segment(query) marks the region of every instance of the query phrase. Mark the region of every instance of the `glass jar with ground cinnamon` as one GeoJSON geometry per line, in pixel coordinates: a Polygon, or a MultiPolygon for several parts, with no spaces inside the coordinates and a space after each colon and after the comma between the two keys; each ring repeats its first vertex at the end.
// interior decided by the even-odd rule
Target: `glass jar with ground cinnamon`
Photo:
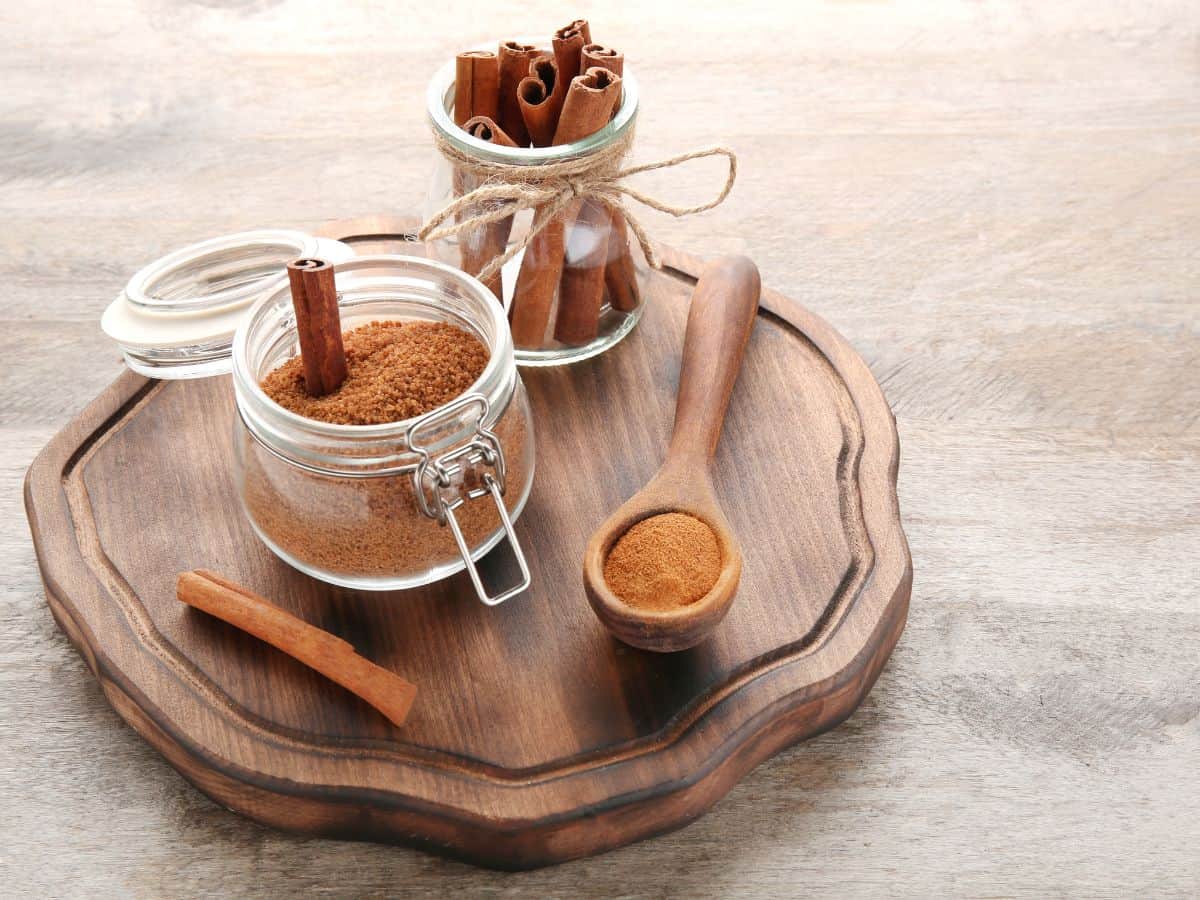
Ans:
{"type": "MultiPolygon", "coordinates": [[[[630,147],[638,106],[637,84],[618,53],[593,43],[572,24],[554,36],[552,52],[522,41],[505,41],[461,54],[434,75],[427,92],[428,114],[438,151],[426,207],[426,221],[480,187],[550,189],[600,171],[616,171],[630,147]]],[[[514,196],[476,203],[448,217],[429,246],[439,259],[481,278],[503,305],[509,318],[518,365],[543,366],[581,361],[609,349],[632,331],[642,314],[648,268],[625,220],[596,198],[561,196],[550,202],[513,206],[514,196]],[[517,212],[493,221],[481,220],[506,204],[517,212]],[[512,250],[513,256],[496,271],[488,273],[486,267],[512,250]]]]}
{"type": "Polygon", "coordinates": [[[334,267],[348,375],[337,391],[316,398],[305,391],[292,298],[286,286],[259,301],[234,339],[233,370],[238,416],[234,429],[239,493],[252,526],[269,548],[293,566],[327,582],[362,589],[400,589],[426,584],[467,568],[483,601],[497,603],[528,585],[528,573],[511,527],[529,497],[535,452],[529,403],[516,369],[509,329],[496,300],[480,283],[439,262],[404,256],[357,257],[334,267]],[[521,583],[493,595],[486,592],[473,563],[507,535],[521,570],[521,583]]]}

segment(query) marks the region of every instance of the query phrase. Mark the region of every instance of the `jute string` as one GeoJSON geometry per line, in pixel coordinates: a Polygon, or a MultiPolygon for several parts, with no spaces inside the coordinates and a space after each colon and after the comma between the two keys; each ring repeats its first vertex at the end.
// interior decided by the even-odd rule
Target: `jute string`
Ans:
{"type": "Polygon", "coordinates": [[[639,243],[648,264],[657,270],[662,264],[647,232],[622,201],[624,197],[679,218],[712,209],[728,197],[737,175],[737,157],[730,148],[716,146],[683,153],[655,162],[620,169],[620,163],[633,144],[633,128],[620,138],[588,155],[537,165],[519,165],[480,159],[463,151],[438,132],[434,133],[435,145],[453,168],[473,177],[479,186],[450,202],[430,218],[417,233],[422,241],[438,240],[503,220],[525,209],[537,210],[528,232],[474,274],[485,281],[524,248],[552,220],[577,199],[592,199],[625,219],[639,243]],[[623,183],[624,179],[640,173],[677,166],[698,158],[725,156],[729,166],[726,181],[717,196],[710,202],[694,206],[680,206],[661,201],[623,183]]]}

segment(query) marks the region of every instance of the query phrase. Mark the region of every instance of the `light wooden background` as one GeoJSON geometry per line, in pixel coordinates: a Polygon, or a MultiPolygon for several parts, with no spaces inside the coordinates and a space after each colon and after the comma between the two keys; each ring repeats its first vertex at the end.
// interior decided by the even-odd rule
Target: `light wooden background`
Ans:
{"type": "MultiPolygon", "coordinates": [[[[0,480],[0,893],[97,896],[444,894],[629,895],[1191,895],[1200,889],[1200,6],[1194,1],[783,4],[588,2],[331,4],[250,0],[74,1],[0,8],[0,480]],[[492,874],[403,849],[299,839],[255,826],[205,800],[118,720],[46,610],[20,498],[22,473],[40,447],[121,369],[98,325],[99,312],[138,265],[189,241],[257,225],[311,225],[328,218],[419,209],[432,159],[422,110],[426,76],[461,45],[521,33],[546,33],[577,13],[591,16],[597,36],[624,47],[644,86],[639,160],[724,141],[740,152],[742,173],[732,199],[717,211],[684,222],[646,216],[661,239],[708,252],[743,250],[758,260],[766,280],[833,321],[868,360],[896,410],[903,448],[899,490],[916,573],[909,627],[873,694],[849,723],[760,767],[702,820],[682,831],[603,857],[520,876],[492,874]]],[[[717,169],[655,175],[646,185],[681,200],[700,200],[717,169]]]]}

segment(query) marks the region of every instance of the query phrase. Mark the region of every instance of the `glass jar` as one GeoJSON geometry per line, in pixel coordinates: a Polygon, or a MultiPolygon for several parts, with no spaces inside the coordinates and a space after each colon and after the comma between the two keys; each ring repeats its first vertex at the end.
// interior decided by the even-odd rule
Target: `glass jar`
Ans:
{"type": "Polygon", "coordinates": [[[532,418],[526,393],[516,370],[507,322],[491,294],[478,282],[439,262],[406,256],[379,255],[353,258],[334,267],[343,329],[381,320],[445,322],[472,332],[491,352],[485,371],[469,391],[448,404],[412,420],[365,426],[331,424],[306,418],[281,407],[264,393],[259,383],[269,372],[299,352],[292,301],[286,286],[259,300],[238,330],[233,343],[233,377],[238,415],[234,423],[236,481],[247,517],[263,542],[287,563],[323,581],[359,589],[382,590],[421,586],[468,568],[480,599],[492,606],[527,588],[530,576],[511,526],[529,498],[534,468],[532,418]],[[494,595],[487,594],[473,563],[507,535],[521,572],[521,583],[494,595]]]}
{"type": "MultiPolygon", "coordinates": [[[[547,225],[548,240],[533,243],[503,266],[499,283],[491,282],[511,320],[517,364],[524,365],[555,365],[587,359],[615,345],[634,328],[642,313],[647,266],[623,219],[613,217],[606,208],[589,199],[571,204],[547,225]]],[[[608,125],[586,138],[570,144],[537,148],[506,147],[474,138],[455,125],[452,116],[455,68],[453,59],[434,76],[427,90],[428,116],[436,133],[460,152],[482,163],[534,166],[591,155],[620,140],[633,128],[638,111],[637,81],[627,71],[622,77],[623,92],[620,107],[608,125]]],[[[535,212],[526,209],[514,217],[430,242],[433,256],[472,274],[527,233],[535,212]]],[[[456,169],[438,152],[427,200],[426,220],[472,187],[471,176],[456,169]]]]}

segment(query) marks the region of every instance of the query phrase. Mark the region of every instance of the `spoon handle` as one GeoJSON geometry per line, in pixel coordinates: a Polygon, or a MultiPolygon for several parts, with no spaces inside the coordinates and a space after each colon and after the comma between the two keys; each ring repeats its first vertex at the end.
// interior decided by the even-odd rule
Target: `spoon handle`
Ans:
{"type": "Polygon", "coordinates": [[[746,256],[727,256],[710,263],[702,270],[692,296],[684,343],[674,425],[668,458],[707,465],[714,456],[733,387],[740,369],[759,303],[760,277],[756,265],[746,256]]]}

